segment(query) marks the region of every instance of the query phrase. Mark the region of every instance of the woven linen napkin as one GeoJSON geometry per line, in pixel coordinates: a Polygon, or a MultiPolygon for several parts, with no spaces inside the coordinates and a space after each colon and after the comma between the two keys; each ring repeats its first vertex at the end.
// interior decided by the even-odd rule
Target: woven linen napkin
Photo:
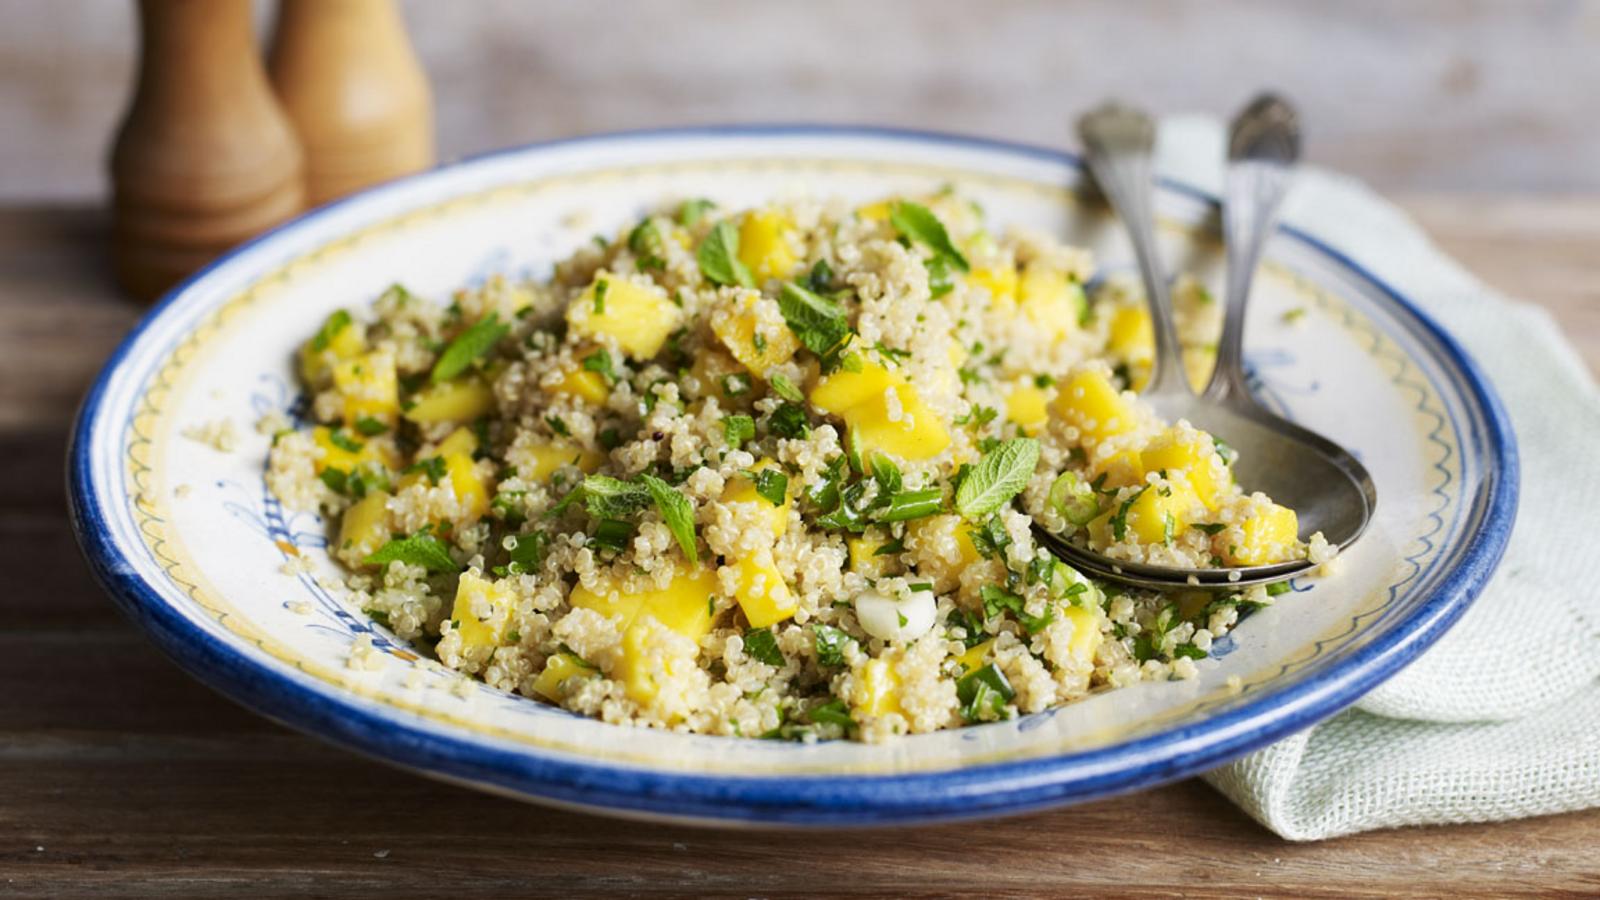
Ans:
{"type": "MultiPolygon", "coordinates": [[[[1313,840],[1391,826],[1502,820],[1600,806],[1600,576],[1600,541],[1594,534],[1600,508],[1600,390],[1546,312],[1499,296],[1437,250],[1404,214],[1358,181],[1310,168],[1299,176],[1285,205],[1285,220],[1345,252],[1410,298],[1454,334],[1487,373],[1509,412],[1521,450],[1522,476],[1519,516],[1503,562],[1480,598],[1433,648],[1346,711],[1312,728],[1206,774],[1210,783],[1264,825],[1290,840],[1313,840]]],[[[1184,117],[1163,123],[1157,163],[1162,173],[1215,191],[1221,186],[1224,131],[1213,119],[1184,117]]]]}

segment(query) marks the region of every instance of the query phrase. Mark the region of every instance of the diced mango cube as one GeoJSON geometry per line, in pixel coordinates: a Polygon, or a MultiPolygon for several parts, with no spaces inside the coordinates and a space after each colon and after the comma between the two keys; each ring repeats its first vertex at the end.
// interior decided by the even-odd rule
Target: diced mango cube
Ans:
{"type": "Polygon", "coordinates": [[[379,549],[390,537],[386,504],[391,495],[383,491],[372,491],[346,510],[340,523],[337,548],[343,556],[352,559],[364,559],[379,549]]]}
{"type": "Polygon", "coordinates": [[[710,631],[712,617],[711,598],[717,593],[720,584],[713,569],[707,566],[690,567],[687,563],[680,563],[667,587],[659,589],[649,588],[626,592],[615,581],[605,579],[597,591],[580,584],[573,588],[568,599],[572,607],[592,609],[608,617],[621,617],[621,627],[627,628],[641,613],[647,613],[672,631],[696,641],[710,631]]]}
{"type": "Polygon", "coordinates": [[[780,213],[766,210],[757,210],[745,214],[739,228],[739,258],[759,282],[770,278],[787,279],[793,275],[799,263],[788,239],[793,227],[792,223],[780,213]]]}
{"type": "Polygon", "coordinates": [[[399,460],[390,442],[367,439],[342,429],[337,430],[324,426],[315,426],[312,431],[313,444],[323,452],[313,465],[318,474],[329,468],[337,469],[349,473],[366,465],[375,464],[388,469],[398,468],[399,460]]]}
{"type": "Polygon", "coordinates": [[[1089,442],[1097,442],[1131,430],[1138,424],[1134,408],[1113,386],[1104,373],[1094,368],[1086,368],[1075,373],[1062,385],[1051,409],[1069,424],[1075,426],[1089,442]]]}
{"type": "Polygon", "coordinates": [[[857,218],[867,221],[880,222],[888,222],[891,215],[891,206],[889,200],[880,200],[858,206],[854,211],[857,218]]]}
{"type": "Polygon", "coordinates": [[[548,658],[544,668],[531,687],[536,694],[558,703],[563,699],[562,686],[567,680],[576,677],[585,677],[597,675],[596,670],[590,667],[580,658],[569,653],[562,652],[548,658]]]}
{"type": "Polygon", "coordinates": [[[457,427],[435,448],[434,454],[442,457],[457,454],[472,456],[479,448],[479,444],[476,434],[471,430],[465,427],[457,427]]]}
{"type": "Polygon", "coordinates": [[[998,266],[974,268],[969,275],[971,281],[987,290],[991,298],[991,310],[1001,315],[1013,315],[1017,307],[1018,276],[1015,267],[1007,262],[998,266]]]}
{"type": "Polygon", "coordinates": [[[1005,397],[1007,419],[1023,428],[1031,430],[1041,427],[1048,421],[1048,396],[1045,390],[1035,386],[1030,380],[1018,383],[1005,397]]]}
{"type": "Polygon", "coordinates": [[[522,469],[521,473],[524,477],[537,482],[547,482],[557,470],[566,465],[575,465],[586,474],[591,474],[599,468],[605,458],[598,452],[582,448],[570,443],[557,441],[549,444],[529,446],[524,449],[530,461],[522,469]]]}
{"type": "Polygon", "coordinates": [[[346,423],[353,424],[364,418],[372,418],[386,423],[391,422],[399,411],[399,393],[397,373],[393,356],[385,351],[376,351],[339,362],[333,369],[334,386],[342,398],[342,412],[346,423]]]}
{"type": "Polygon", "coordinates": [[[642,360],[654,357],[681,321],[682,311],[658,287],[642,285],[602,271],[567,309],[567,322],[572,333],[591,338],[609,336],[631,357],[642,360]]]}
{"type": "Polygon", "coordinates": [[[1143,306],[1124,306],[1117,307],[1111,316],[1108,328],[1108,350],[1131,364],[1148,366],[1153,361],[1155,343],[1153,323],[1149,311],[1143,306]]]}
{"type": "Polygon", "coordinates": [[[1143,481],[1145,472],[1140,453],[1131,449],[1124,449],[1104,457],[1097,457],[1091,468],[1091,474],[1095,480],[1104,475],[1103,488],[1117,488],[1131,486],[1143,481]]]}
{"type": "Polygon", "coordinates": [[[680,692],[664,693],[667,688],[696,666],[693,642],[674,635],[649,616],[644,616],[627,628],[623,635],[622,651],[615,675],[623,685],[627,696],[642,706],[653,708],[670,719],[680,717],[687,701],[680,692]]]}
{"type": "Polygon", "coordinates": [[[453,452],[442,454],[447,476],[453,492],[467,518],[473,521],[482,517],[489,507],[489,488],[479,473],[476,464],[469,453],[453,452]]]}
{"type": "Polygon", "coordinates": [[[863,452],[875,451],[910,460],[926,459],[936,456],[949,446],[951,436],[933,411],[927,407],[903,376],[875,362],[864,362],[859,373],[843,369],[821,379],[810,395],[812,403],[822,411],[840,417],[852,431],[851,438],[863,452]]]}
{"type": "Polygon", "coordinates": [[[490,581],[469,570],[460,576],[451,615],[454,630],[460,634],[463,651],[481,651],[491,649],[500,645],[508,628],[516,597],[509,587],[502,582],[490,581]]]}
{"type": "Polygon", "coordinates": [[[1074,629],[1073,635],[1067,644],[1071,655],[1086,666],[1092,666],[1097,652],[1103,640],[1103,634],[1101,630],[1101,612],[1076,604],[1070,604],[1061,611],[1064,617],[1072,622],[1074,629]]]}
{"type": "MultiPolygon", "coordinates": [[[[1298,519],[1294,510],[1275,504],[1268,504],[1265,508],[1245,520],[1240,527],[1241,537],[1237,542],[1228,544],[1224,557],[1231,565],[1251,566],[1264,565],[1285,561],[1293,556],[1298,544],[1298,519]]],[[[1228,536],[1225,530],[1219,537],[1228,536]]]]}
{"type": "Polygon", "coordinates": [[[771,368],[789,361],[800,348],[798,339],[782,320],[762,324],[756,310],[761,295],[755,292],[746,292],[741,297],[737,311],[724,311],[712,317],[712,330],[737,360],[754,375],[763,376],[771,368]]]}
{"type": "Polygon", "coordinates": [[[561,393],[576,397],[593,405],[604,405],[609,398],[611,390],[603,376],[598,372],[575,366],[566,371],[560,380],[550,386],[549,390],[554,393],[561,393]]]}
{"type": "Polygon", "coordinates": [[[877,717],[893,714],[905,715],[900,702],[900,677],[889,660],[882,658],[874,658],[865,662],[858,671],[850,697],[850,705],[860,716],[877,717]]]}
{"type": "Polygon", "coordinates": [[[329,316],[317,335],[302,345],[299,356],[300,374],[307,384],[317,385],[329,370],[332,364],[355,357],[365,349],[363,327],[350,318],[348,311],[340,310],[329,316]],[[317,345],[319,339],[325,340],[320,349],[317,345]]]}
{"type": "Polygon", "coordinates": [[[870,528],[858,536],[850,536],[846,538],[850,570],[869,578],[882,577],[900,569],[899,554],[890,552],[878,553],[881,549],[890,543],[889,539],[877,528],[870,528]]]}
{"type": "Polygon", "coordinates": [[[1155,472],[1182,473],[1206,507],[1214,511],[1227,496],[1232,483],[1231,472],[1221,463],[1208,436],[1202,433],[1181,431],[1176,428],[1169,428],[1153,440],[1140,454],[1140,464],[1143,472],[1155,472]]]}
{"type": "MultiPolygon", "coordinates": [[[[1178,481],[1163,485],[1147,486],[1128,507],[1124,519],[1123,539],[1145,544],[1159,544],[1178,537],[1190,524],[1195,507],[1199,504],[1199,498],[1185,481],[1178,481]]],[[[1117,543],[1115,520],[1122,510],[1120,503],[1089,524],[1091,539],[1100,544],[1117,543]]]]}
{"type": "Polygon", "coordinates": [[[969,648],[955,659],[961,667],[962,673],[971,672],[981,667],[993,648],[996,640],[991,638],[969,648]]]}
{"type": "Polygon", "coordinates": [[[732,564],[738,575],[735,597],[751,626],[757,628],[764,628],[792,617],[798,605],[779,571],[772,561],[770,553],[763,551],[744,555],[732,564]]]}
{"type": "Polygon", "coordinates": [[[1024,269],[1017,289],[1019,307],[1036,329],[1052,342],[1059,341],[1076,331],[1087,302],[1081,286],[1068,278],[1065,273],[1038,262],[1030,262],[1024,269]]]}
{"type": "MultiPolygon", "coordinates": [[[[774,537],[781,537],[787,530],[793,497],[786,491],[783,503],[776,505],[758,493],[754,480],[741,474],[729,480],[721,497],[722,502],[732,504],[744,504],[754,509],[767,522],[774,537]]],[[[764,458],[751,467],[754,473],[780,466],[775,460],[764,458]]]]}
{"type": "Polygon", "coordinates": [[[402,413],[406,419],[419,424],[430,424],[442,422],[468,422],[493,412],[495,408],[495,397],[492,389],[481,377],[470,376],[427,386],[412,398],[412,405],[402,413]]]}

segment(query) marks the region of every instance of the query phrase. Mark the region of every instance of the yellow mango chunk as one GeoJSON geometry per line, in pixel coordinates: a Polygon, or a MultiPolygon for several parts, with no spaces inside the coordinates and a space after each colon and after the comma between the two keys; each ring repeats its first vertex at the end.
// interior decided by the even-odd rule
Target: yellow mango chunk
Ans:
{"type": "Polygon", "coordinates": [[[955,659],[961,667],[962,673],[971,672],[981,667],[992,650],[996,640],[991,638],[969,648],[955,659]]]}
{"type": "Polygon", "coordinates": [[[755,308],[760,294],[749,292],[741,296],[739,311],[723,313],[712,318],[712,330],[737,361],[756,376],[763,376],[771,368],[789,361],[800,348],[799,341],[783,321],[761,324],[755,308]]]}
{"type": "Polygon", "coordinates": [[[460,576],[451,615],[454,630],[461,635],[462,651],[491,649],[500,645],[508,628],[515,598],[510,588],[501,583],[488,580],[469,570],[460,576]]]}
{"type": "Polygon", "coordinates": [[[684,697],[676,693],[663,696],[663,689],[696,666],[692,642],[675,640],[660,628],[659,624],[647,616],[628,627],[623,636],[622,651],[615,676],[623,685],[627,696],[642,706],[652,707],[674,719],[680,716],[686,703],[684,697]]]}
{"type": "Polygon", "coordinates": [[[419,424],[430,424],[442,422],[468,422],[493,412],[496,405],[493,390],[482,378],[469,376],[428,386],[414,396],[412,405],[402,413],[406,419],[419,424]]]}
{"type": "Polygon", "coordinates": [[[926,459],[936,456],[949,446],[950,436],[943,423],[921,400],[903,376],[875,362],[863,362],[860,373],[843,369],[821,379],[811,393],[811,402],[822,411],[840,417],[852,432],[852,437],[864,452],[875,451],[910,460],[926,459]],[[891,421],[891,397],[897,408],[891,421]]]}
{"type": "Polygon", "coordinates": [[[570,395],[597,406],[605,404],[612,391],[600,373],[575,366],[563,373],[563,378],[548,388],[551,392],[570,395]]]}
{"type": "Polygon", "coordinates": [[[603,455],[595,451],[581,448],[566,442],[554,442],[549,444],[527,447],[526,452],[530,460],[522,469],[521,474],[532,481],[547,482],[557,470],[566,465],[575,465],[586,474],[591,474],[598,469],[604,460],[603,455]]]}
{"type": "MultiPolygon", "coordinates": [[[[1145,544],[1162,544],[1170,537],[1176,539],[1192,521],[1191,514],[1200,499],[1186,482],[1179,481],[1161,486],[1148,486],[1127,509],[1122,540],[1131,540],[1145,544]]],[[[1113,521],[1121,507],[1120,502],[1089,524],[1090,535],[1095,542],[1106,545],[1118,542],[1113,521]]]]}
{"type": "Polygon", "coordinates": [[[388,469],[398,468],[399,460],[389,443],[371,440],[346,430],[339,430],[339,438],[335,440],[335,430],[325,426],[315,426],[312,430],[313,444],[323,452],[313,465],[319,476],[324,469],[333,468],[349,473],[365,465],[376,464],[388,469]],[[358,446],[354,451],[349,446],[358,446]]]}
{"type": "Polygon", "coordinates": [[[342,413],[346,422],[352,424],[364,418],[373,418],[386,423],[392,422],[399,411],[399,393],[397,373],[393,356],[387,352],[380,351],[365,354],[337,363],[333,369],[333,383],[342,400],[342,413]]]}
{"type": "Polygon", "coordinates": [[[1071,604],[1062,610],[1063,616],[1072,622],[1074,629],[1073,635],[1068,644],[1069,651],[1074,658],[1087,666],[1093,666],[1095,656],[1103,640],[1101,628],[1101,614],[1097,611],[1076,604],[1071,604]]]}
{"type": "Polygon", "coordinates": [[[850,570],[869,578],[882,577],[899,569],[900,565],[897,553],[877,553],[880,549],[890,543],[889,539],[877,529],[870,528],[858,536],[851,536],[846,538],[850,570]]]}
{"type": "Polygon", "coordinates": [[[388,493],[381,491],[372,491],[345,511],[340,524],[337,548],[347,557],[362,559],[377,551],[390,537],[386,504],[390,497],[388,493]]]}
{"type": "Polygon", "coordinates": [[[1005,398],[1007,419],[1023,428],[1031,430],[1041,427],[1048,421],[1048,396],[1046,391],[1036,386],[1030,380],[1017,383],[1005,398]]]}
{"type": "Polygon", "coordinates": [[[995,313],[1008,316],[1014,314],[1017,308],[1018,275],[1015,268],[1008,263],[999,266],[974,268],[968,276],[971,281],[987,290],[991,298],[991,308],[995,313]]]}
{"type": "Polygon", "coordinates": [[[793,275],[799,263],[788,241],[788,236],[794,226],[787,218],[773,211],[757,210],[744,215],[739,228],[739,258],[759,282],[771,278],[786,280],[793,275]]]}
{"type": "Polygon", "coordinates": [[[1149,311],[1143,306],[1118,306],[1112,314],[1108,327],[1108,350],[1132,364],[1150,365],[1154,358],[1154,327],[1149,311]]]}
{"type": "Polygon", "coordinates": [[[660,589],[649,588],[626,593],[612,580],[604,579],[599,590],[593,590],[580,583],[571,592],[568,599],[572,607],[592,609],[608,617],[621,617],[621,627],[626,628],[642,613],[647,613],[672,631],[696,641],[710,631],[712,616],[709,600],[719,591],[720,584],[713,569],[706,566],[691,567],[686,563],[680,563],[667,587],[660,589]]]}
{"type": "Polygon", "coordinates": [[[1140,454],[1140,465],[1143,472],[1155,472],[1182,473],[1206,507],[1214,512],[1228,495],[1232,482],[1231,472],[1221,463],[1208,436],[1202,433],[1184,433],[1175,428],[1169,428],[1153,440],[1140,454]]]}
{"type": "Polygon", "coordinates": [[[317,384],[334,363],[353,358],[361,353],[365,348],[363,328],[351,319],[348,311],[340,310],[329,316],[317,335],[302,345],[299,355],[300,374],[307,384],[317,384]],[[324,339],[321,348],[317,346],[319,339],[324,339]]]}
{"type": "Polygon", "coordinates": [[[899,698],[901,679],[890,662],[882,658],[874,658],[867,661],[860,669],[851,692],[850,705],[860,715],[866,717],[879,717],[893,713],[905,715],[899,698]]]}
{"type": "Polygon", "coordinates": [[[1072,281],[1062,272],[1036,262],[1030,262],[1023,271],[1017,290],[1019,308],[1037,330],[1052,342],[1056,342],[1075,332],[1079,326],[1079,317],[1086,303],[1081,286],[1072,281]]]}
{"type": "MultiPolygon", "coordinates": [[[[787,530],[792,497],[787,491],[782,505],[775,505],[767,498],[758,493],[753,479],[740,475],[730,479],[721,496],[722,502],[732,504],[746,504],[755,509],[769,524],[774,537],[781,537],[787,530]]],[[[751,470],[757,472],[780,466],[775,460],[764,458],[756,463],[751,470]]]]}
{"type": "Polygon", "coordinates": [[[1286,561],[1294,555],[1298,541],[1298,519],[1293,509],[1270,503],[1266,508],[1245,520],[1240,527],[1241,537],[1237,542],[1229,544],[1223,556],[1231,565],[1254,566],[1286,561]]]}
{"type": "Polygon", "coordinates": [[[454,454],[472,456],[479,448],[479,442],[474,432],[465,427],[457,427],[435,448],[434,454],[442,457],[454,454]]]}
{"type": "Polygon", "coordinates": [[[891,215],[891,205],[889,200],[879,200],[859,206],[854,211],[855,216],[859,219],[876,222],[888,222],[891,215]]]}
{"type": "Polygon", "coordinates": [[[568,308],[566,317],[570,331],[581,336],[593,338],[609,336],[630,356],[641,361],[657,355],[668,337],[680,324],[683,312],[659,288],[644,286],[602,271],[568,308]]]}
{"type": "Polygon", "coordinates": [[[797,602],[771,558],[769,552],[744,555],[732,564],[738,575],[735,598],[752,627],[764,628],[792,617],[797,608],[797,602]]]}
{"type": "Polygon", "coordinates": [[[447,453],[442,455],[451,488],[468,519],[475,520],[482,517],[489,509],[489,488],[479,474],[470,453],[447,453]]]}
{"type": "Polygon", "coordinates": [[[569,679],[575,677],[585,677],[597,674],[595,669],[591,668],[579,658],[571,654],[563,652],[549,658],[544,668],[531,687],[535,693],[558,704],[563,698],[561,687],[569,679]]]}
{"type": "Polygon", "coordinates": [[[1125,449],[1106,457],[1097,459],[1091,468],[1091,481],[1097,480],[1101,475],[1105,475],[1104,488],[1119,488],[1137,484],[1143,481],[1145,472],[1140,453],[1131,449],[1125,449]]]}
{"type": "Polygon", "coordinates": [[[1138,424],[1134,408],[1113,386],[1104,373],[1097,369],[1090,368],[1078,371],[1063,384],[1051,409],[1066,422],[1076,427],[1089,442],[1096,442],[1131,430],[1138,424]]]}

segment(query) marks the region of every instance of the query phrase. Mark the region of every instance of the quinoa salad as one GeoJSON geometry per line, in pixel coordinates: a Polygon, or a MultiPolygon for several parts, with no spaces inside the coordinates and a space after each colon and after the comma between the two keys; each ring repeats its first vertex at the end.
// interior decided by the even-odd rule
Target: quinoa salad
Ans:
{"type": "MultiPolygon", "coordinates": [[[[1151,322],[1139,289],[1124,277],[1098,277],[1090,253],[1028,230],[989,231],[979,206],[950,191],[860,205],[802,200],[737,211],[702,200],[675,202],[557,263],[548,279],[495,280],[436,300],[394,285],[371,303],[335,312],[301,347],[296,361],[310,403],[305,422],[276,430],[267,483],[288,508],[323,513],[349,602],[444,665],[497,687],[609,722],[740,737],[878,740],[1030,714],[1144,680],[1193,677],[1216,639],[1285,586],[1218,592],[1140,593],[1089,580],[1035,543],[1035,525],[1120,559],[1197,568],[1333,559],[1320,534],[1302,542],[1294,512],[1235,484],[1228,445],[1184,422],[1162,423],[1136,396],[1152,365],[1151,322]]],[[[1207,377],[1222,312],[1198,281],[1180,277],[1173,298],[1191,380],[1207,377]]]]}

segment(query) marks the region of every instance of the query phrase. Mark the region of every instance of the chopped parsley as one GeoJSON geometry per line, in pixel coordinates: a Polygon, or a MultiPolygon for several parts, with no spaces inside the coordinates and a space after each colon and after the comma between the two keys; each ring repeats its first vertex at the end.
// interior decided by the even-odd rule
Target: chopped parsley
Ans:
{"type": "Polygon", "coordinates": [[[1030,635],[1043,630],[1054,618],[1054,607],[1047,607],[1043,615],[1035,616],[1026,613],[1024,597],[996,585],[985,585],[980,588],[980,592],[986,617],[991,619],[999,616],[1004,611],[1012,612],[1030,635]]]}
{"type": "Polygon", "coordinates": [[[833,699],[826,703],[811,708],[807,714],[811,722],[818,724],[830,724],[850,729],[855,724],[849,713],[848,708],[843,700],[833,699]]]}
{"type": "Polygon", "coordinates": [[[335,429],[329,432],[329,442],[339,449],[352,453],[360,453],[365,445],[347,436],[339,429],[335,429]]]}
{"type": "Polygon", "coordinates": [[[654,220],[647,218],[639,223],[630,233],[628,239],[628,246],[636,259],[638,268],[642,270],[661,270],[665,268],[665,256],[663,240],[654,220]]]}
{"type": "Polygon", "coordinates": [[[1110,520],[1114,540],[1119,542],[1125,539],[1127,531],[1127,517],[1131,508],[1148,489],[1148,485],[1140,488],[1123,502],[1110,520]]]}
{"type": "Polygon", "coordinates": [[[571,433],[569,428],[563,419],[554,415],[549,415],[545,417],[545,422],[549,425],[553,432],[560,436],[566,437],[570,437],[571,433]]]}
{"type": "Polygon", "coordinates": [[[814,647],[819,665],[832,666],[844,665],[843,648],[851,639],[844,630],[831,626],[819,624],[813,626],[814,647]]]}
{"type": "Polygon", "coordinates": [[[769,430],[781,437],[796,439],[804,439],[809,433],[809,422],[804,407],[795,402],[785,402],[772,412],[766,420],[769,430]]]}
{"type": "Polygon", "coordinates": [[[353,321],[351,314],[345,309],[338,309],[329,315],[313,337],[311,343],[311,351],[319,353],[328,349],[332,342],[343,330],[351,325],[353,321]]]}
{"type": "Polygon", "coordinates": [[[759,661],[775,667],[783,667],[785,660],[783,654],[778,647],[775,634],[769,629],[752,629],[744,633],[744,649],[747,655],[759,661]]]}

